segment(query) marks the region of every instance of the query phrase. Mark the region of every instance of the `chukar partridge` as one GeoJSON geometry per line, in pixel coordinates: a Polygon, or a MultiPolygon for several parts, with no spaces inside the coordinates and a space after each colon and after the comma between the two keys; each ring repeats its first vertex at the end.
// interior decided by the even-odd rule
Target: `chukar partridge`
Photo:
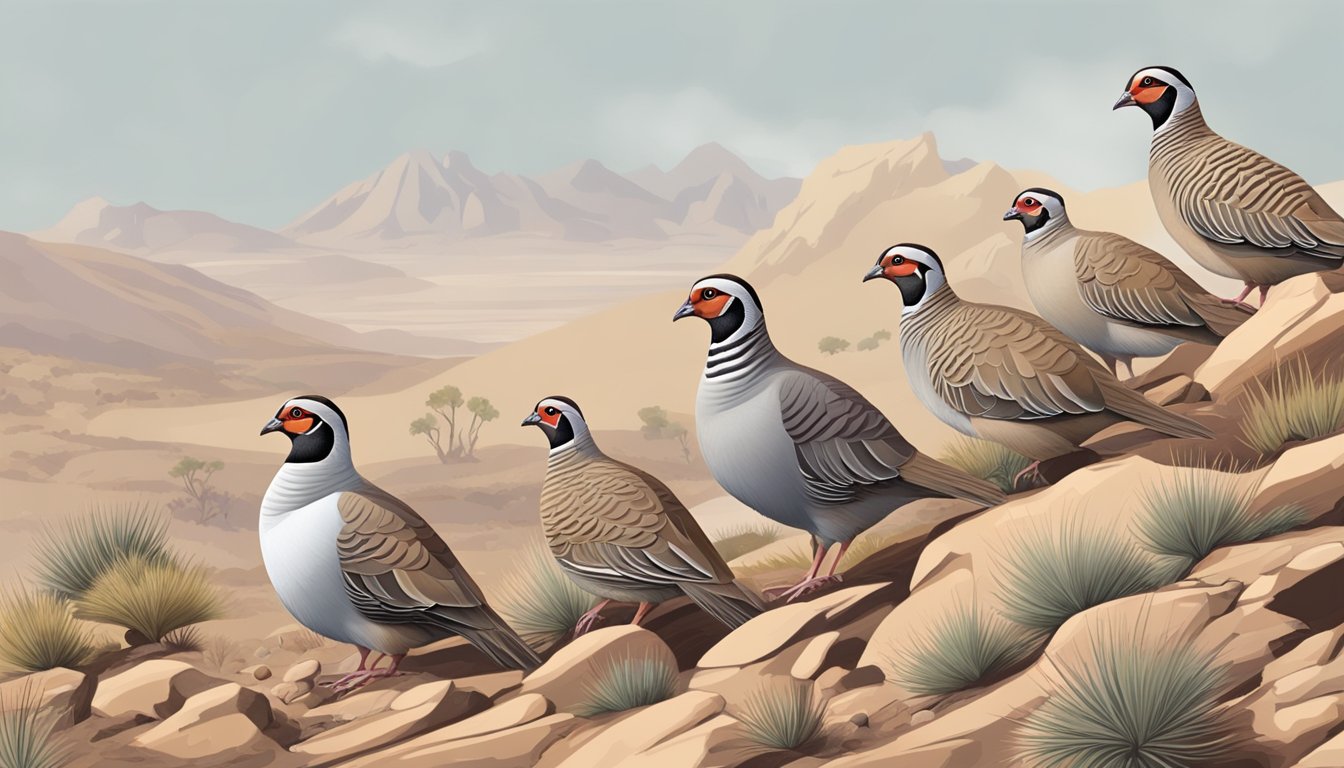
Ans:
{"type": "Polygon", "coordinates": [[[1193,87],[1183,75],[1170,67],[1147,67],[1133,74],[1113,108],[1138,107],[1150,116],[1153,127],[1149,164],[1149,189],[1166,230],[1200,265],[1217,274],[1242,280],[1246,287],[1235,302],[1243,301],[1258,286],[1262,304],[1269,287],[1296,275],[1338,268],[1344,261],[1344,221],[1303,178],[1279,164],[1214,132],[1206,123],[1193,87]]]}
{"type": "Polygon", "coordinates": [[[361,657],[358,670],[335,684],[344,689],[395,673],[407,650],[454,635],[463,637],[502,666],[527,670],[541,663],[536,654],[488,605],[482,592],[445,543],[411,507],[363,478],[352,463],[347,418],[333,402],[319,395],[288,399],[260,433],[281,433],[290,439],[290,453],[267,489],[260,506],[259,535],[265,569],[284,607],[302,624],[323,637],[357,646],[361,657]],[[392,657],[389,667],[379,668],[367,664],[370,650],[392,657]]]}
{"type": "Polygon", "coordinates": [[[948,283],[941,260],[930,248],[905,242],[886,249],[863,280],[886,279],[898,286],[903,300],[900,341],[904,367],[915,394],[926,407],[948,425],[966,435],[996,441],[1034,460],[1019,477],[1035,470],[1039,462],[1074,452],[1079,445],[1108,425],[1129,420],[1175,437],[1212,437],[1212,433],[1197,422],[1156,405],[1125,386],[1067,336],[1038,317],[1012,308],[968,302],[957,296],[948,283]]]}
{"type": "Polygon", "coordinates": [[[1116,233],[1078,229],[1070,221],[1063,196],[1048,189],[1032,188],[1019,193],[1003,219],[1020,221],[1025,230],[1020,261],[1028,293],[1040,317],[1100,356],[1117,375],[1122,363],[1132,375],[1133,358],[1164,355],[1185,341],[1214,345],[1248,318],[1251,312],[1241,306],[1229,306],[1200,287],[1193,279],[1156,252],[1116,233]]]}
{"type": "Polygon", "coordinates": [[[562,569],[579,587],[603,599],[576,624],[575,635],[588,631],[608,601],[640,603],[632,622],[638,625],[652,606],[683,593],[725,625],[735,628],[764,610],[758,598],[735,580],[733,573],[687,509],[666,485],[645,471],[606,456],[597,446],[578,405],[567,397],[553,396],[542,399],[522,423],[537,426],[544,432],[550,447],[540,506],[542,530],[549,549],[562,569]]]}
{"type": "Polygon", "coordinates": [[[896,509],[925,497],[957,497],[990,507],[1004,498],[999,488],[919,453],[869,401],[841,380],[788,360],[771,342],[758,293],[741,277],[717,274],[697,281],[673,320],[694,316],[704,320],[710,326],[710,342],[696,400],[696,426],[702,454],[715,479],[729,494],[773,521],[811,533],[817,545],[812,566],[803,581],[784,594],[790,600],[836,578],[836,566],[853,539],[896,509]],[[819,576],[820,567],[831,544],[841,545],[827,576],[819,576]]]}

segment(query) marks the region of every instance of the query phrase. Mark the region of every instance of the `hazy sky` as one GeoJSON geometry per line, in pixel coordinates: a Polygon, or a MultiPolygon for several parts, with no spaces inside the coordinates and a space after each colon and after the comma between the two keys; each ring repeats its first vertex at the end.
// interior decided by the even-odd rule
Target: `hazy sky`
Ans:
{"type": "Polygon", "coordinates": [[[248,223],[277,228],[347,183],[368,175],[408,148],[464,149],[483,170],[534,173],[592,156],[621,171],[652,162],[667,166],[697,144],[718,140],[769,174],[803,174],[839,146],[936,132],[943,153],[1043,169],[1084,189],[1130,182],[1145,174],[1148,123],[1139,111],[1109,112],[1130,73],[1148,63],[1174,65],[1194,82],[1209,120],[1224,134],[1286,163],[1316,183],[1344,177],[1344,3],[1192,2],[758,2],[731,0],[659,2],[321,2],[169,0],[0,0],[0,230],[48,227],[79,199],[99,194],[119,204],[143,200],[157,207],[202,209],[248,223]]]}

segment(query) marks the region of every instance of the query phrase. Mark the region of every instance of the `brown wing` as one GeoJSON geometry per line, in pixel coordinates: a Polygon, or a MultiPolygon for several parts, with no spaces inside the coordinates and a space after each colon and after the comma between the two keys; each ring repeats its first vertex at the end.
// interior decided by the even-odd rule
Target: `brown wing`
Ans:
{"type": "Polygon", "coordinates": [[[934,388],[951,407],[968,416],[1012,420],[1043,419],[1063,415],[1101,412],[1107,404],[1096,377],[1106,373],[1074,342],[1039,318],[1006,307],[960,303],[943,319],[927,350],[934,388]]]}
{"type": "Polygon", "coordinates": [[[567,484],[558,496],[548,497],[548,538],[553,554],[565,565],[596,579],[635,580],[658,586],[682,583],[728,583],[734,579],[731,571],[683,504],[661,481],[637,468],[606,458],[589,462],[578,476],[581,482],[567,484]]]}
{"type": "Polygon", "coordinates": [[[382,490],[371,486],[362,490],[341,493],[337,504],[344,524],[336,542],[347,594],[359,612],[371,620],[386,623],[428,624],[453,629],[492,629],[497,623],[480,590],[441,538],[408,505],[382,490]]]}
{"type": "Polygon", "coordinates": [[[1196,232],[1207,239],[1223,245],[1246,245],[1278,251],[1285,256],[1302,254],[1339,261],[1344,258],[1344,221],[1305,180],[1292,171],[1254,151],[1223,139],[1198,159],[1196,168],[1177,168],[1176,172],[1186,176],[1189,185],[1178,185],[1177,207],[1184,221],[1196,232]]]}
{"type": "Polygon", "coordinates": [[[1205,323],[1191,305],[1191,299],[1205,293],[1196,283],[1161,255],[1123,236],[1099,232],[1085,234],[1078,239],[1074,255],[1081,297],[1095,312],[1117,320],[1142,325],[1199,327],[1205,323]]]}

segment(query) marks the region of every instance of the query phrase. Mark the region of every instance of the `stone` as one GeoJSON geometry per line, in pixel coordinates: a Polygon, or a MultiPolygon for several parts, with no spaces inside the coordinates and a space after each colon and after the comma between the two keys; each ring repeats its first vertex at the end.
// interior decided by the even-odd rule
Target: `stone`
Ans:
{"type": "Polygon", "coordinates": [[[625,763],[631,766],[694,766],[698,768],[727,768],[740,765],[761,754],[761,749],[751,741],[745,728],[739,720],[727,714],[721,714],[685,732],[662,742],[640,753],[625,763]]]}
{"type": "Polygon", "coordinates": [[[692,691],[641,709],[606,726],[558,764],[556,768],[618,768],[623,765],[630,765],[634,755],[668,738],[681,733],[720,713],[725,707],[724,699],[716,694],[699,691],[692,691]]]}
{"type": "Polygon", "coordinates": [[[65,668],[54,668],[29,674],[0,684],[0,705],[9,706],[35,696],[37,706],[45,712],[59,712],[54,728],[63,729],[88,719],[98,679],[86,673],[65,668]]]}
{"type": "Polygon", "coordinates": [[[272,672],[270,668],[264,664],[258,664],[247,667],[240,671],[240,674],[252,676],[255,680],[266,680],[272,676],[272,672]]]}
{"type": "Polygon", "coordinates": [[[859,712],[861,713],[856,713],[849,718],[849,722],[856,727],[864,728],[868,726],[869,722],[869,716],[865,713],[859,712]]]}
{"type": "MultiPolygon", "coordinates": [[[[403,768],[511,768],[535,765],[545,750],[575,729],[581,721],[571,713],[557,713],[528,721],[518,726],[462,738],[443,739],[436,730],[386,749],[341,764],[341,768],[383,768],[388,765],[403,768]]],[[[447,728],[466,726],[470,719],[447,728]]],[[[529,706],[535,707],[537,699],[533,697],[529,706]]],[[[490,714],[489,710],[476,717],[490,714]]]]}
{"type": "Polygon", "coordinates": [[[437,681],[419,685],[396,696],[387,709],[322,732],[292,747],[290,751],[313,758],[309,765],[326,765],[404,740],[483,711],[489,706],[488,698],[477,692],[457,689],[452,681],[437,681]]]}
{"type": "Polygon", "coordinates": [[[827,620],[837,618],[849,607],[889,585],[880,583],[847,588],[826,594],[812,600],[773,608],[743,624],[707,651],[696,665],[701,668],[728,667],[741,667],[770,656],[791,644],[809,627],[826,628],[827,620]]]}
{"type": "Polygon", "coordinates": [[[630,659],[655,659],[676,669],[676,660],[671,650],[656,634],[636,626],[623,625],[616,627],[602,628],[583,635],[562,648],[524,680],[521,690],[526,693],[541,693],[554,704],[557,711],[576,711],[584,706],[595,673],[611,665],[630,659]]]}
{"type": "Polygon", "coordinates": [[[1309,753],[1293,766],[1293,768],[1338,768],[1344,765],[1344,732],[1335,736],[1309,753]]]}
{"type": "Polygon", "coordinates": [[[305,659],[290,667],[286,672],[282,678],[282,682],[313,682],[321,672],[321,664],[315,659],[305,659]]]}
{"type": "Polygon", "coordinates": [[[183,760],[193,760],[219,754],[254,754],[274,752],[275,744],[260,731],[273,724],[273,713],[265,696],[235,683],[227,683],[190,696],[178,711],[133,740],[132,744],[183,760]]]}
{"type": "Polygon", "coordinates": [[[910,726],[917,727],[926,723],[930,722],[935,719],[935,713],[927,709],[914,712],[910,718],[910,726]]]}
{"type": "Polygon", "coordinates": [[[122,718],[137,713],[160,720],[177,711],[184,701],[194,695],[226,682],[205,674],[186,663],[170,659],[152,659],[138,664],[109,678],[99,681],[91,703],[93,713],[107,718],[122,718]]]}
{"type": "Polygon", "coordinates": [[[836,631],[828,631],[815,636],[808,641],[795,660],[789,672],[791,676],[800,679],[811,679],[819,673],[828,653],[831,648],[840,637],[840,633],[836,631]]]}
{"type": "Polygon", "coordinates": [[[285,704],[295,704],[315,690],[314,683],[306,681],[296,681],[292,682],[283,682],[271,687],[271,694],[285,704]]]}

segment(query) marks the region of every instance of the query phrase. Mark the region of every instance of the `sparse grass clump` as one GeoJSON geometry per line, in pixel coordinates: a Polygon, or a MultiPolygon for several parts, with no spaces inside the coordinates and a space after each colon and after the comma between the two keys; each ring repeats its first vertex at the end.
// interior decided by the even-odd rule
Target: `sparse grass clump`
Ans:
{"type": "Polygon", "coordinates": [[[182,652],[199,652],[204,650],[204,640],[198,627],[192,626],[185,626],[171,631],[165,634],[162,639],[162,644],[173,651],[182,652]]]}
{"type": "Polygon", "coordinates": [[[50,593],[30,591],[22,588],[0,594],[0,661],[4,666],[23,671],[38,671],[60,667],[75,667],[87,659],[92,650],[89,633],[74,618],[66,601],[50,593]]]}
{"type": "MultiPolygon", "coordinates": [[[[737,575],[752,575],[782,571],[805,571],[810,568],[813,556],[809,549],[804,547],[795,547],[784,551],[771,553],[758,561],[752,562],[736,570],[737,575]]],[[[855,540],[837,566],[837,573],[842,572],[860,563],[868,557],[885,549],[892,543],[892,538],[869,533],[861,536],[855,540]]],[[[828,566],[838,548],[833,546],[823,564],[823,572],[828,566]]]]}
{"type": "Polygon", "coordinates": [[[81,618],[121,626],[135,631],[152,642],[161,640],[170,633],[190,625],[218,618],[222,615],[222,605],[217,591],[202,568],[193,566],[180,566],[170,560],[156,562],[135,557],[122,560],[100,577],[76,603],[76,615],[81,618]]]}
{"type": "Polygon", "coordinates": [[[889,657],[894,680],[912,693],[923,695],[941,695],[975,687],[1021,662],[1039,645],[1040,638],[1021,626],[1006,621],[994,614],[980,611],[976,600],[955,602],[925,630],[908,635],[889,657]]]}
{"type": "Polygon", "coordinates": [[[796,750],[808,744],[820,734],[825,710],[824,702],[819,700],[810,681],[783,677],[768,680],[748,697],[741,708],[735,714],[745,727],[749,739],[760,746],[780,750],[796,750]]]}
{"type": "Polygon", "coordinates": [[[59,768],[68,762],[72,745],[55,730],[60,712],[55,710],[42,710],[41,705],[41,691],[25,685],[22,690],[0,702],[0,768],[59,768]]]}
{"type": "Polygon", "coordinates": [[[1304,359],[1299,358],[1293,362],[1279,365],[1269,381],[1256,380],[1247,385],[1242,396],[1245,415],[1242,424],[1242,439],[1249,446],[1263,455],[1273,454],[1289,441],[1314,439],[1335,433],[1344,425],[1344,373],[1315,374],[1304,359]]]}
{"type": "Polygon", "coordinates": [[[533,647],[542,648],[553,644],[568,636],[581,616],[597,604],[597,598],[580,588],[562,571],[544,545],[534,544],[526,549],[525,554],[507,576],[498,594],[497,604],[506,621],[533,647]]]}
{"type": "Polygon", "coordinates": [[[74,599],[84,594],[105,573],[122,560],[132,557],[151,563],[165,563],[173,559],[167,545],[167,522],[146,505],[118,511],[97,510],[78,520],[68,522],[61,530],[47,529],[35,545],[35,552],[38,560],[37,578],[44,587],[67,599],[74,599]]]}
{"type": "Polygon", "coordinates": [[[1015,477],[1030,465],[1030,459],[996,442],[961,436],[946,448],[942,458],[944,462],[974,476],[995,484],[1006,493],[1015,491],[1014,482],[1015,477]]]}
{"type": "Polygon", "coordinates": [[[1240,488],[1236,474],[1201,469],[1179,468],[1170,481],[1148,488],[1142,496],[1143,511],[1137,521],[1136,533],[1144,547],[1155,554],[1178,558],[1183,562],[1185,571],[1219,547],[1252,541],[1282,533],[1303,523],[1307,518],[1306,510],[1297,506],[1285,506],[1259,513],[1252,512],[1253,491],[1240,488]]]}
{"type": "Polygon", "coordinates": [[[224,635],[215,635],[205,642],[202,651],[202,659],[207,668],[216,672],[229,672],[232,665],[236,665],[244,659],[241,645],[236,641],[224,635]]]}
{"type": "Polygon", "coordinates": [[[618,712],[654,704],[675,696],[678,670],[674,662],[662,657],[622,658],[593,668],[593,677],[584,689],[584,703],[579,709],[582,716],[589,717],[612,712],[618,712]]]}
{"type": "Polygon", "coordinates": [[[778,541],[782,535],[782,531],[776,526],[757,524],[759,525],[744,525],[724,531],[713,543],[716,549],[727,562],[778,541]]]}
{"type": "Polygon", "coordinates": [[[1179,643],[1143,641],[1132,628],[1097,636],[1075,661],[1055,664],[1063,683],[1040,707],[1025,718],[1017,735],[1017,760],[1031,767],[1082,766],[1089,768],[1173,768],[1179,766],[1224,764],[1234,745],[1231,728],[1218,708],[1220,694],[1227,688],[1227,671],[1218,665],[1213,654],[1179,643]]]}
{"type": "Polygon", "coordinates": [[[1154,589],[1168,581],[1169,574],[1158,567],[1146,553],[1117,533],[1093,526],[1084,526],[1069,520],[1053,533],[1038,529],[1010,540],[1001,557],[1000,595],[1006,617],[1034,631],[1050,633],[1075,614],[1108,601],[1154,589]]]}

